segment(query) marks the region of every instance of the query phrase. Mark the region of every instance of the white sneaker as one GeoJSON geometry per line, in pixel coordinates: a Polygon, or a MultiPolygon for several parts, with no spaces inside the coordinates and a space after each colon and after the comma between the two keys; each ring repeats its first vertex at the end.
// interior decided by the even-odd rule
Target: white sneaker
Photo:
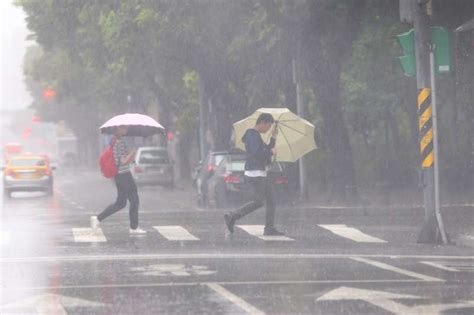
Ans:
{"type": "Polygon", "coordinates": [[[137,235],[142,235],[147,233],[146,231],[140,228],[135,229],[131,229],[130,227],[129,232],[130,234],[137,235]]]}
{"type": "Polygon", "coordinates": [[[99,226],[100,225],[100,221],[98,220],[97,216],[91,216],[90,219],[90,224],[92,229],[97,229],[99,226]]]}

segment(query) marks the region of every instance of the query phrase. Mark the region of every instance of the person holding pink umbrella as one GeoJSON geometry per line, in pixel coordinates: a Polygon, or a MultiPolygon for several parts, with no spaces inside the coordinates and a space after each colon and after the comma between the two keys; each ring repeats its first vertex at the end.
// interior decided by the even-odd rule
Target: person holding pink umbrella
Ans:
{"type": "Polygon", "coordinates": [[[115,165],[117,166],[116,172],[114,179],[117,190],[117,197],[115,202],[107,207],[98,215],[90,218],[92,228],[97,229],[100,223],[108,217],[121,210],[126,206],[128,200],[130,204],[129,214],[130,220],[130,227],[129,232],[131,235],[142,234],[146,234],[145,230],[139,228],[139,197],[136,184],[131,172],[130,164],[134,161],[136,151],[129,149],[123,137],[128,136],[149,136],[165,129],[159,123],[149,116],[137,114],[126,114],[117,116],[108,121],[100,128],[103,133],[113,134],[112,144],[112,148],[115,165]]]}

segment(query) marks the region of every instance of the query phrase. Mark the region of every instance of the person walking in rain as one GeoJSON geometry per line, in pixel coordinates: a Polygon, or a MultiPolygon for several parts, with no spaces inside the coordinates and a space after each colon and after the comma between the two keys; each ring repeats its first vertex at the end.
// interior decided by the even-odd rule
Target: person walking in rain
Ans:
{"type": "Polygon", "coordinates": [[[271,181],[268,180],[267,173],[267,167],[272,163],[272,158],[277,152],[275,148],[276,138],[278,134],[278,129],[275,124],[269,145],[266,145],[262,139],[261,134],[265,134],[271,129],[275,122],[273,116],[267,113],[262,113],[258,118],[255,127],[247,130],[242,139],[245,145],[246,151],[245,176],[246,180],[253,192],[252,201],[238,209],[224,215],[226,225],[230,233],[234,233],[234,228],[235,222],[241,218],[266,205],[266,220],[265,224],[264,235],[269,236],[280,236],[285,234],[274,228],[275,207],[272,190],[271,181]]]}
{"type": "Polygon", "coordinates": [[[127,135],[128,130],[128,126],[118,126],[116,128],[113,140],[113,152],[117,169],[117,173],[114,179],[117,190],[117,197],[115,203],[111,204],[97,216],[91,216],[91,227],[94,229],[98,228],[99,224],[108,217],[124,208],[127,203],[127,198],[130,203],[129,213],[130,221],[130,225],[129,234],[144,234],[147,232],[138,227],[139,219],[139,198],[136,184],[131,173],[130,165],[135,158],[135,150],[129,150],[129,149],[123,137],[127,135]]]}

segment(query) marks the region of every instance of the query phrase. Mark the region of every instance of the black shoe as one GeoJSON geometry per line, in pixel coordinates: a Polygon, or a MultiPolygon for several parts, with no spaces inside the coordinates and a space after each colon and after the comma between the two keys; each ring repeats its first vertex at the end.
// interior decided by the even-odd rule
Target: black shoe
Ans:
{"type": "Polygon", "coordinates": [[[281,232],[274,228],[265,228],[264,231],[264,236],[285,236],[285,233],[281,232]]]}
{"type": "Polygon", "coordinates": [[[234,229],[235,219],[229,214],[225,214],[224,217],[226,225],[230,233],[234,233],[234,229]]]}

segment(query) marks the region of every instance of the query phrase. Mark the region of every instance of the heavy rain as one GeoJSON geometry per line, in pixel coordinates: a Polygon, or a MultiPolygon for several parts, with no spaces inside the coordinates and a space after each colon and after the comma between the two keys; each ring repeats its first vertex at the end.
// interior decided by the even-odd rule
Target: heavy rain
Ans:
{"type": "Polygon", "coordinates": [[[98,314],[284,314],[392,314],[407,315],[474,314],[474,0],[0,0],[0,137],[1,141],[0,276],[0,314],[83,315],[98,314]]]}

